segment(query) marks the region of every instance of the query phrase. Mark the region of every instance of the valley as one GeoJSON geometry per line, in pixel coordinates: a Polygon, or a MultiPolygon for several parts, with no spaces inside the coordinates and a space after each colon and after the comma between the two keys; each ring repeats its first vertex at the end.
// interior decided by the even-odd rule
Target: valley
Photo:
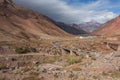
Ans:
{"type": "Polygon", "coordinates": [[[82,24],[81,23],[82,27],[80,27],[80,24],[76,29],[75,23],[74,26],[73,26],[60,22],[55,21],[48,17],[35,11],[16,5],[12,0],[0,0],[0,80],[120,80],[120,25],[120,19],[119,15],[118,17],[99,26],[97,26],[101,24],[94,22],[89,22],[82,24]],[[84,28],[83,30],[83,26],[85,26],[84,28]]]}
{"type": "Polygon", "coordinates": [[[112,48],[110,47],[112,46],[107,45],[106,42],[109,43],[120,42],[118,41],[113,41],[98,37],[94,39],[79,39],[74,37],[64,38],[60,37],[57,39],[58,38],[52,39],[43,39],[33,43],[31,42],[25,42],[23,43],[17,42],[17,44],[13,42],[12,44],[12,42],[5,44],[1,44],[2,49],[6,49],[3,54],[2,50],[0,50],[1,55],[0,56],[0,77],[1,79],[12,80],[38,80],[72,80],[70,79],[77,80],[94,80],[98,79],[103,80],[101,79],[110,80],[119,80],[119,64],[120,66],[119,60],[120,60],[119,56],[120,56],[118,47],[116,50],[112,48]],[[17,48],[13,47],[11,47],[11,45],[13,46],[17,45],[17,48]],[[29,49],[32,49],[34,50],[30,52],[29,49]],[[12,49],[14,51],[12,51],[8,49],[12,49]],[[14,49],[18,49],[18,51],[16,50],[14,49]],[[23,48],[26,48],[26,51],[25,49],[23,48]],[[28,53],[27,51],[28,48],[28,53]]]}

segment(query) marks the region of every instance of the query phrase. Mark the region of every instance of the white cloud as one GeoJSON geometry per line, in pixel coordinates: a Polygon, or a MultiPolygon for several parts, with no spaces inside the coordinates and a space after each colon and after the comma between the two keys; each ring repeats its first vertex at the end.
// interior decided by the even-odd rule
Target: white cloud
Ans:
{"type": "Polygon", "coordinates": [[[48,16],[53,19],[57,21],[60,21],[68,23],[76,23],[87,22],[93,20],[95,20],[99,22],[103,22],[102,23],[107,21],[117,16],[118,15],[110,11],[105,10],[104,8],[106,8],[110,6],[110,5],[108,0],[99,0],[95,2],[85,4],[81,4],[76,7],[77,6],[73,6],[66,3],[65,0],[14,0],[15,2],[31,8],[38,11],[43,14],[48,16]]]}

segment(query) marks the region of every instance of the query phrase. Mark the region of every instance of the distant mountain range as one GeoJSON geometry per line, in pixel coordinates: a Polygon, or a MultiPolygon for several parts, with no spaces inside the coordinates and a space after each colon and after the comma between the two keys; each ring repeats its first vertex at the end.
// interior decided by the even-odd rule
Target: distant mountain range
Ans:
{"type": "Polygon", "coordinates": [[[89,21],[91,22],[86,22],[79,24],[71,24],[72,27],[77,29],[80,30],[78,29],[82,30],[81,29],[88,33],[89,33],[99,28],[101,24],[95,21],[89,21]]]}
{"type": "Polygon", "coordinates": [[[56,25],[65,31],[71,34],[76,35],[83,34],[87,34],[87,32],[80,28],[79,29],[68,24],[66,24],[62,22],[57,22],[56,25]]]}

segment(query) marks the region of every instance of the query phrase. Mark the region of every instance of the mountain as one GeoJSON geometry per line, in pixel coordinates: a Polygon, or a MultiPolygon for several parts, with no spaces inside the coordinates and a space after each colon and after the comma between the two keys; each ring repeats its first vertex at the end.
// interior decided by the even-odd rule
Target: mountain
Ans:
{"type": "Polygon", "coordinates": [[[38,39],[43,36],[43,37],[52,36],[70,36],[70,35],[61,29],[54,23],[53,22],[51,19],[43,15],[36,12],[23,7],[17,5],[12,2],[12,0],[0,0],[0,36],[4,37],[5,39],[6,35],[10,38],[11,36],[14,37],[28,39],[38,39]]]}
{"type": "Polygon", "coordinates": [[[79,28],[80,29],[77,29],[69,25],[62,22],[57,22],[56,25],[60,28],[69,33],[75,35],[83,34],[87,34],[88,33],[83,30],[79,28]]]}
{"type": "Polygon", "coordinates": [[[95,30],[100,27],[101,24],[95,21],[89,21],[91,22],[87,22],[79,24],[72,24],[71,26],[79,30],[80,29],[81,29],[89,33],[95,30]]]}
{"type": "Polygon", "coordinates": [[[108,36],[115,35],[120,35],[120,16],[116,17],[116,18],[111,20],[104,24],[98,29],[93,32],[93,34],[98,35],[110,35],[108,36]]]}

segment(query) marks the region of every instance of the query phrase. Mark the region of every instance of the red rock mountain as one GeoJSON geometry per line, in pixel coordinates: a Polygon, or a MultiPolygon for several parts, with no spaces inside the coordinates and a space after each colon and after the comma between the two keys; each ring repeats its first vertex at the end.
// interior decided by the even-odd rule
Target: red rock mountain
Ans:
{"type": "Polygon", "coordinates": [[[110,21],[109,21],[101,26],[101,27],[93,32],[93,34],[98,35],[107,35],[111,36],[112,35],[120,35],[120,16],[119,16],[114,19],[110,21]]]}
{"type": "Polygon", "coordinates": [[[61,29],[56,25],[54,23],[52,20],[45,16],[33,11],[16,5],[11,1],[13,0],[0,0],[0,36],[4,36],[4,34],[8,35],[10,38],[10,34],[12,36],[26,39],[39,38],[42,36],[68,36],[70,35],[61,29]]]}

